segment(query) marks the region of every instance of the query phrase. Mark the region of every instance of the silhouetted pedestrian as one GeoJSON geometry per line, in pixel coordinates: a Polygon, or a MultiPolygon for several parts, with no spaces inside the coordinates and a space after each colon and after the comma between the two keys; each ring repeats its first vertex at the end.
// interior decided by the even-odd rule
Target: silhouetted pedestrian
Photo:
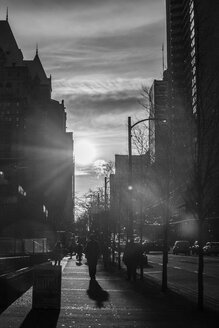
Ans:
{"type": "Polygon", "coordinates": [[[69,249],[70,259],[72,259],[72,257],[75,251],[76,245],[75,241],[73,238],[70,242],[69,248],[68,251],[69,249]]]}
{"type": "Polygon", "coordinates": [[[96,268],[98,259],[100,255],[100,249],[99,244],[95,239],[95,238],[94,234],[90,234],[90,239],[87,244],[84,251],[85,251],[85,257],[86,257],[89,270],[89,274],[91,279],[95,279],[96,273],[96,268]]]}
{"type": "Polygon", "coordinates": [[[77,242],[75,250],[76,254],[76,261],[77,259],[80,263],[82,261],[83,249],[83,245],[79,240],[78,243],[77,242]]]}
{"type": "Polygon", "coordinates": [[[130,280],[136,281],[136,271],[138,266],[140,265],[142,256],[142,249],[140,245],[135,244],[133,239],[131,239],[127,244],[125,248],[123,257],[123,261],[127,268],[127,279],[130,280]]]}
{"type": "Polygon", "coordinates": [[[63,257],[63,251],[62,244],[59,240],[55,245],[53,252],[54,260],[55,261],[54,265],[60,265],[60,263],[63,257]]]}
{"type": "Polygon", "coordinates": [[[107,239],[107,236],[104,236],[102,233],[100,241],[100,247],[103,258],[104,268],[106,269],[108,268],[109,260],[109,251],[107,239]]]}

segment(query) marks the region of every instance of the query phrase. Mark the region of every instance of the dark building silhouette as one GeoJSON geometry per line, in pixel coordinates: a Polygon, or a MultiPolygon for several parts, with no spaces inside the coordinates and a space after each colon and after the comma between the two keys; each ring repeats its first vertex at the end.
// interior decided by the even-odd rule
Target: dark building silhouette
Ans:
{"type": "Polygon", "coordinates": [[[167,130],[169,128],[167,123],[168,119],[167,115],[168,107],[168,83],[166,75],[166,72],[164,72],[164,76],[162,80],[154,80],[152,86],[150,90],[150,96],[151,104],[150,108],[149,134],[149,150],[150,154],[151,164],[156,164],[156,166],[164,166],[164,164],[167,160],[167,144],[168,140],[167,139],[168,135],[167,130]]]}
{"type": "MultiPolygon", "coordinates": [[[[117,230],[126,227],[126,234],[128,231],[129,226],[128,217],[128,213],[130,202],[129,177],[129,164],[128,155],[115,155],[115,174],[110,174],[110,196],[111,218],[113,221],[117,230]]],[[[132,196],[133,218],[133,225],[134,231],[139,229],[139,222],[144,211],[146,207],[151,203],[150,194],[151,189],[148,193],[147,183],[149,160],[149,154],[145,154],[143,155],[132,155],[132,196]]]]}
{"type": "MultiPolygon", "coordinates": [[[[19,187],[25,190],[26,201],[32,204],[28,213],[29,222],[38,208],[42,208],[46,214],[43,219],[49,226],[57,230],[70,228],[73,220],[73,144],[72,133],[66,131],[66,115],[64,101],[60,103],[51,98],[51,77],[47,77],[39,57],[37,48],[34,60],[24,60],[23,55],[16,42],[7,19],[0,22],[0,170],[4,176],[4,181],[3,185],[8,184],[16,193],[19,187]]],[[[21,220],[25,217],[21,214],[19,218],[15,215],[16,220],[21,220]]],[[[4,197],[4,205],[8,199],[4,197]]]]}
{"type": "Polygon", "coordinates": [[[194,196],[197,185],[195,187],[195,178],[197,163],[200,162],[199,171],[199,184],[202,191],[203,216],[214,219],[219,217],[219,178],[218,172],[219,162],[219,138],[218,134],[219,122],[219,116],[218,112],[219,102],[219,27],[218,23],[219,15],[219,2],[216,0],[209,1],[201,0],[166,0],[167,24],[167,53],[168,75],[169,105],[169,120],[171,127],[172,138],[171,143],[171,171],[173,183],[173,189],[180,191],[184,198],[194,196]],[[186,193],[190,180],[190,195],[186,193]]]}

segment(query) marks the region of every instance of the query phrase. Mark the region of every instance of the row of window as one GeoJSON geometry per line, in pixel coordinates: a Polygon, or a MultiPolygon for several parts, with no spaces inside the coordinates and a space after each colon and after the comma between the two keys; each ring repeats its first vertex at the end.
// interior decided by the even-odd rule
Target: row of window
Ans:
{"type": "Polygon", "coordinates": [[[5,110],[0,110],[0,115],[13,115],[18,114],[21,112],[18,110],[14,111],[16,110],[12,110],[6,109],[7,110],[3,109],[5,110]]]}
{"type": "Polygon", "coordinates": [[[195,114],[197,110],[197,86],[196,81],[197,83],[196,74],[196,58],[195,39],[195,24],[194,5],[194,0],[190,0],[189,6],[190,24],[190,29],[191,49],[191,54],[190,52],[191,57],[192,75],[192,102],[193,114],[195,114]]]}
{"type": "Polygon", "coordinates": [[[11,88],[12,87],[12,83],[10,82],[8,82],[4,84],[1,82],[0,83],[0,88],[5,88],[3,87],[7,88],[11,88]]]}
{"type": "Polygon", "coordinates": [[[20,118],[18,117],[12,117],[4,116],[0,115],[0,121],[5,121],[6,123],[6,121],[10,122],[15,121],[19,122],[20,120],[20,118]]]}
{"type": "Polygon", "coordinates": [[[4,108],[8,107],[15,106],[19,107],[20,106],[20,102],[16,101],[18,102],[4,102],[0,104],[0,108],[4,108]]]}

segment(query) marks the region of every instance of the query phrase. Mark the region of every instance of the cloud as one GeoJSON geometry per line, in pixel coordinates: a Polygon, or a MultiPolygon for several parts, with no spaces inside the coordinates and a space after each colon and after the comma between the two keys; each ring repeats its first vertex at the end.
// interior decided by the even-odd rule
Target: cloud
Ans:
{"type": "Polygon", "coordinates": [[[12,7],[13,17],[11,23],[15,28],[19,43],[24,52],[25,57],[33,56],[36,42],[38,43],[41,57],[47,69],[58,78],[73,71],[75,75],[87,75],[99,72],[110,74],[114,72],[130,75],[135,71],[136,76],[140,74],[151,75],[161,55],[161,45],[163,41],[163,34],[164,23],[162,9],[162,0],[143,1],[139,0],[132,1],[128,0],[112,1],[50,1],[46,0],[40,1],[26,1],[22,0],[16,1],[8,0],[7,5],[12,7]],[[146,67],[142,71],[142,65],[146,67]]]}
{"type": "Polygon", "coordinates": [[[102,83],[92,84],[92,82],[83,83],[77,86],[76,89],[69,90],[65,96],[65,99],[67,104],[68,122],[72,121],[72,125],[76,127],[78,132],[86,128],[89,130],[96,129],[99,131],[106,131],[110,130],[115,132],[116,129],[121,130],[121,125],[124,125],[125,119],[127,117],[133,112],[137,113],[143,110],[139,104],[141,86],[140,81],[131,83],[131,81],[122,80],[120,81],[113,81],[106,83],[102,83]]]}
{"type": "Polygon", "coordinates": [[[90,164],[85,165],[81,165],[76,163],[76,175],[79,176],[99,176],[103,175],[104,171],[104,168],[107,162],[106,161],[102,159],[99,159],[94,162],[90,164]]]}
{"type": "Polygon", "coordinates": [[[162,30],[162,22],[160,21],[149,26],[146,24],[136,28],[129,27],[125,30],[115,32],[110,30],[106,33],[98,33],[92,36],[88,36],[72,37],[72,42],[66,41],[61,37],[56,36],[56,42],[49,41],[49,44],[43,41],[41,53],[46,63],[48,61],[48,70],[52,72],[56,77],[60,77],[63,73],[68,76],[73,69],[75,76],[88,76],[94,74],[99,74],[113,76],[125,75],[128,76],[152,76],[158,61],[161,61],[162,30]],[[144,71],[141,67],[145,67],[144,71]]]}
{"type": "MultiPolygon", "coordinates": [[[[165,17],[164,0],[28,0],[1,0],[1,13],[9,6],[9,21],[18,44],[22,51],[25,59],[31,59],[35,56],[36,43],[39,43],[39,55],[46,72],[47,76],[52,75],[53,98],[59,100],[64,99],[67,113],[67,129],[74,132],[74,139],[90,138],[97,148],[98,159],[108,160],[113,158],[115,153],[127,153],[127,116],[134,117],[144,115],[142,108],[138,103],[142,83],[150,85],[153,79],[161,77],[162,66],[161,53],[161,46],[163,42],[165,31],[164,25],[165,17]]],[[[93,167],[77,168],[76,190],[84,190],[98,183],[93,167]]]]}

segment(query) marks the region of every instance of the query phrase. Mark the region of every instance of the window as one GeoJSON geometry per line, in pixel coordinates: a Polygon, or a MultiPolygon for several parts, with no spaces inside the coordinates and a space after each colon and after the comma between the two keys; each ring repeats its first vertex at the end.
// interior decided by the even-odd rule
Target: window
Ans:
{"type": "Polygon", "coordinates": [[[191,52],[191,57],[194,57],[195,55],[195,48],[193,48],[191,52]]]}
{"type": "Polygon", "coordinates": [[[190,14],[190,20],[191,22],[194,18],[194,9],[190,14]]]}
{"type": "Polygon", "coordinates": [[[191,22],[190,27],[190,29],[191,31],[194,27],[194,18],[191,22]]]}
{"type": "Polygon", "coordinates": [[[196,77],[195,75],[192,79],[192,88],[196,83],[196,77]]]}
{"type": "Polygon", "coordinates": [[[193,114],[196,114],[197,110],[197,104],[194,104],[193,107],[193,114]]]}
{"type": "Polygon", "coordinates": [[[196,85],[194,85],[192,89],[192,96],[194,96],[195,95],[197,90],[196,85]]]}
{"type": "Polygon", "coordinates": [[[193,48],[195,45],[195,40],[194,36],[191,40],[191,47],[193,48]]]}
{"type": "Polygon", "coordinates": [[[193,0],[191,0],[190,5],[189,4],[190,10],[189,9],[190,13],[193,11],[194,11],[194,4],[193,0]]]}

